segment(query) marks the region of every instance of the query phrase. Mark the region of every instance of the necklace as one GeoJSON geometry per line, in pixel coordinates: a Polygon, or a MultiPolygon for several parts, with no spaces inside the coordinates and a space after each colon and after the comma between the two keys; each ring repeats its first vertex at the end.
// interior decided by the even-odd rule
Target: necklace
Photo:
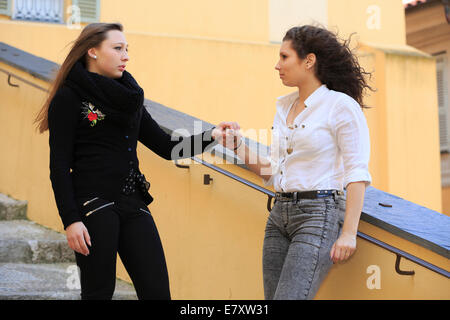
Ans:
{"type": "MultiPolygon", "coordinates": [[[[297,106],[299,101],[299,97],[297,97],[295,101],[293,103],[293,114],[295,114],[297,106]]],[[[293,129],[294,129],[293,123],[292,125],[288,125],[288,128],[292,130],[293,129]]],[[[295,118],[294,119],[295,121],[295,118]]]]}
{"type": "MultiPolygon", "coordinates": [[[[291,135],[289,141],[289,146],[286,150],[288,154],[291,154],[293,152],[293,148],[292,143],[293,137],[296,127],[297,129],[297,124],[296,126],[294,123],[292,125],[288,125],[288,127],[291,131],[291,135]]],[[[297,106],[299,101],[299,97],[297,97],[293,104],[294,110],[294,114],[295,114],[297,106]]],[[[294,119],[293,123],[295,120],[295,117],[294,119]]]]}
{"type": "MultiPolygon", "coordinates": [[[[298,127],[298,125],[293,123],[292,125],[288,126],[288,127],[291,131],[291,135],[289,141],[289,146],[286,150],[288,154],[291,154],[293,151],[293,137],[295,132],[298,127]]],[[[294,108],[296,108],[298,104],[297,102],[299,102],[299,98],[297,98],[294,102],[294,104],[297,103],[294,108]]],[[[305,128],[305,126],[306,125],[302,124],[302,128],[305,128]]],[[[294,109],[294,113],[295,115],[295,111],[294,109]]],[[[287,136],[286,139],[288,139],[287,136]]],[[[305,107],[306,109],[306,104],[305,107]]],[[[295,122],[295,117],[294,120],[295,122]]]]}
{"type": "Polygon", "coordinates": [[[289,146],[286,150],[288,154],[291,154],[293,151],[293,144],[292,146],[293,135],[295,131],[295,130],[297,127],[297,125],[295,125],[292,131],[290,139],[289,146]]]}

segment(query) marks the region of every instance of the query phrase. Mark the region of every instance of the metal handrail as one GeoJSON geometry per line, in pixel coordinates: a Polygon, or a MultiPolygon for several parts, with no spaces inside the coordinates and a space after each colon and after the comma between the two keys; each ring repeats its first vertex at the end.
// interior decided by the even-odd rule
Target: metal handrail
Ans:
{"type": "Polygon", "coordinates": [[[0,71],[7,74],[8,75],[7,84],[13,87],[19,87],[19,85],[11,83],[11,78],[13,77],[33,87],[43,91],[45,92],[49,92],[49,90],[44,88],[29,81],[6,70],[1,68],[0,67],[0,71]]]}
{"type": "MultiPolygon", "coordinates": [[[[395,271],[401,275],[414,275],[415,271],[405,271],[400,269],[400,261],[402,257],[441,275],[450,278],[450,272],[430,263],[404,251],[363,233],[358,231],[357,236],[367,241],[393,253],[396,255],[395,271]]],[[[268,199],[267,209],[270,213],[271,208],[270,206],[271,200],[275,197],[275,193],[257,185],[232,173],[202,160],[196,157],[191,157],[191,159],[211,169],[237,181],[243,184],[267,195],[268,199]]],[[[189,168],[189,166],[180,166],[175,160],[176,167],[185,168],[189,168]]]]}

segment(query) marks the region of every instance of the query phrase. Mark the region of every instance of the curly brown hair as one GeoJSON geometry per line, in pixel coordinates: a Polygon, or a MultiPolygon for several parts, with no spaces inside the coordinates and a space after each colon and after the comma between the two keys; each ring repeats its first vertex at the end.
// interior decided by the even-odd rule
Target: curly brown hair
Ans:
{"type": "Polygon", "coordinates": [[[353,53],[349,47],[351,36],[346,40],[341,42],[336,34],[324,28],[311,25],[304,25],[290,28],[284,36],[283,41],[291,41],[291,45],[300,59],[305,59],[308,54],[314,53],[316,57],[315,70],[316,77],[331,90],[342,92],[348,95],[358,102],[361,107],[368,107],[363,104],[363,97],[365,88],[376,91],[368,85],[365,76],[371,77],[371,73],[364,70],[360,65],[357,58],[353,53]]]}

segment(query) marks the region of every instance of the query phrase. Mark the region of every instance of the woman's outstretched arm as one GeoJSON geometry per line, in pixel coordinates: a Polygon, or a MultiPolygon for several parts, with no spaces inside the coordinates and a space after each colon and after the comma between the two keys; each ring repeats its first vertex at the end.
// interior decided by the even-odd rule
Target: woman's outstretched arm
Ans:
{"type": "Polygon", "coordinates": [[[214,142],[211,133],[214,128],[205,131],[199,134],[187,137],[171,135],[165,132],[151,116],[147,111],[145,107],[143,107],[143,114],[141,119],[138,140],[144,144],[148,148],[166,160],[171,160],[187,158],[203,153],[208,146],[214,142]]]}
{"type": "Polygon", "coordinates": [[[233,128],[225,128],[224,134],[220,137],[217,138],[217,141],[225,147],[233,151],[247,166],[250,170],[262,178],[267,181],[271,179],[272,173],[272,167],[270,159],[264,157],[254,152],[245,144],[244,139],[239,130],[239,127],[237,130],[233,128]]]}

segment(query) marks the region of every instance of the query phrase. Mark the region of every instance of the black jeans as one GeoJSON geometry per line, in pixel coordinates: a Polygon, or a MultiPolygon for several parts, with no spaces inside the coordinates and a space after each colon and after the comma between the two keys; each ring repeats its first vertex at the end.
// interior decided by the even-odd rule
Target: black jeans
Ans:
{"type": "Polygon", "coordinates": [[[88,246],[89,252],[88,256],[75,252],[77,264],[80,270],[81,300],[94,299],[111,299],[115,289],[117,252],[118,253],[132,281],[139,299],[164,300],[170,300],[169,279],[163,250],[159,235],[151,213],[138,195],[127,196],[123,195],[113,202],[102,198],[93,197],[77,199],[82,216],[82,221],[85,225],[89,233],[92,246],[88,246]]]}

